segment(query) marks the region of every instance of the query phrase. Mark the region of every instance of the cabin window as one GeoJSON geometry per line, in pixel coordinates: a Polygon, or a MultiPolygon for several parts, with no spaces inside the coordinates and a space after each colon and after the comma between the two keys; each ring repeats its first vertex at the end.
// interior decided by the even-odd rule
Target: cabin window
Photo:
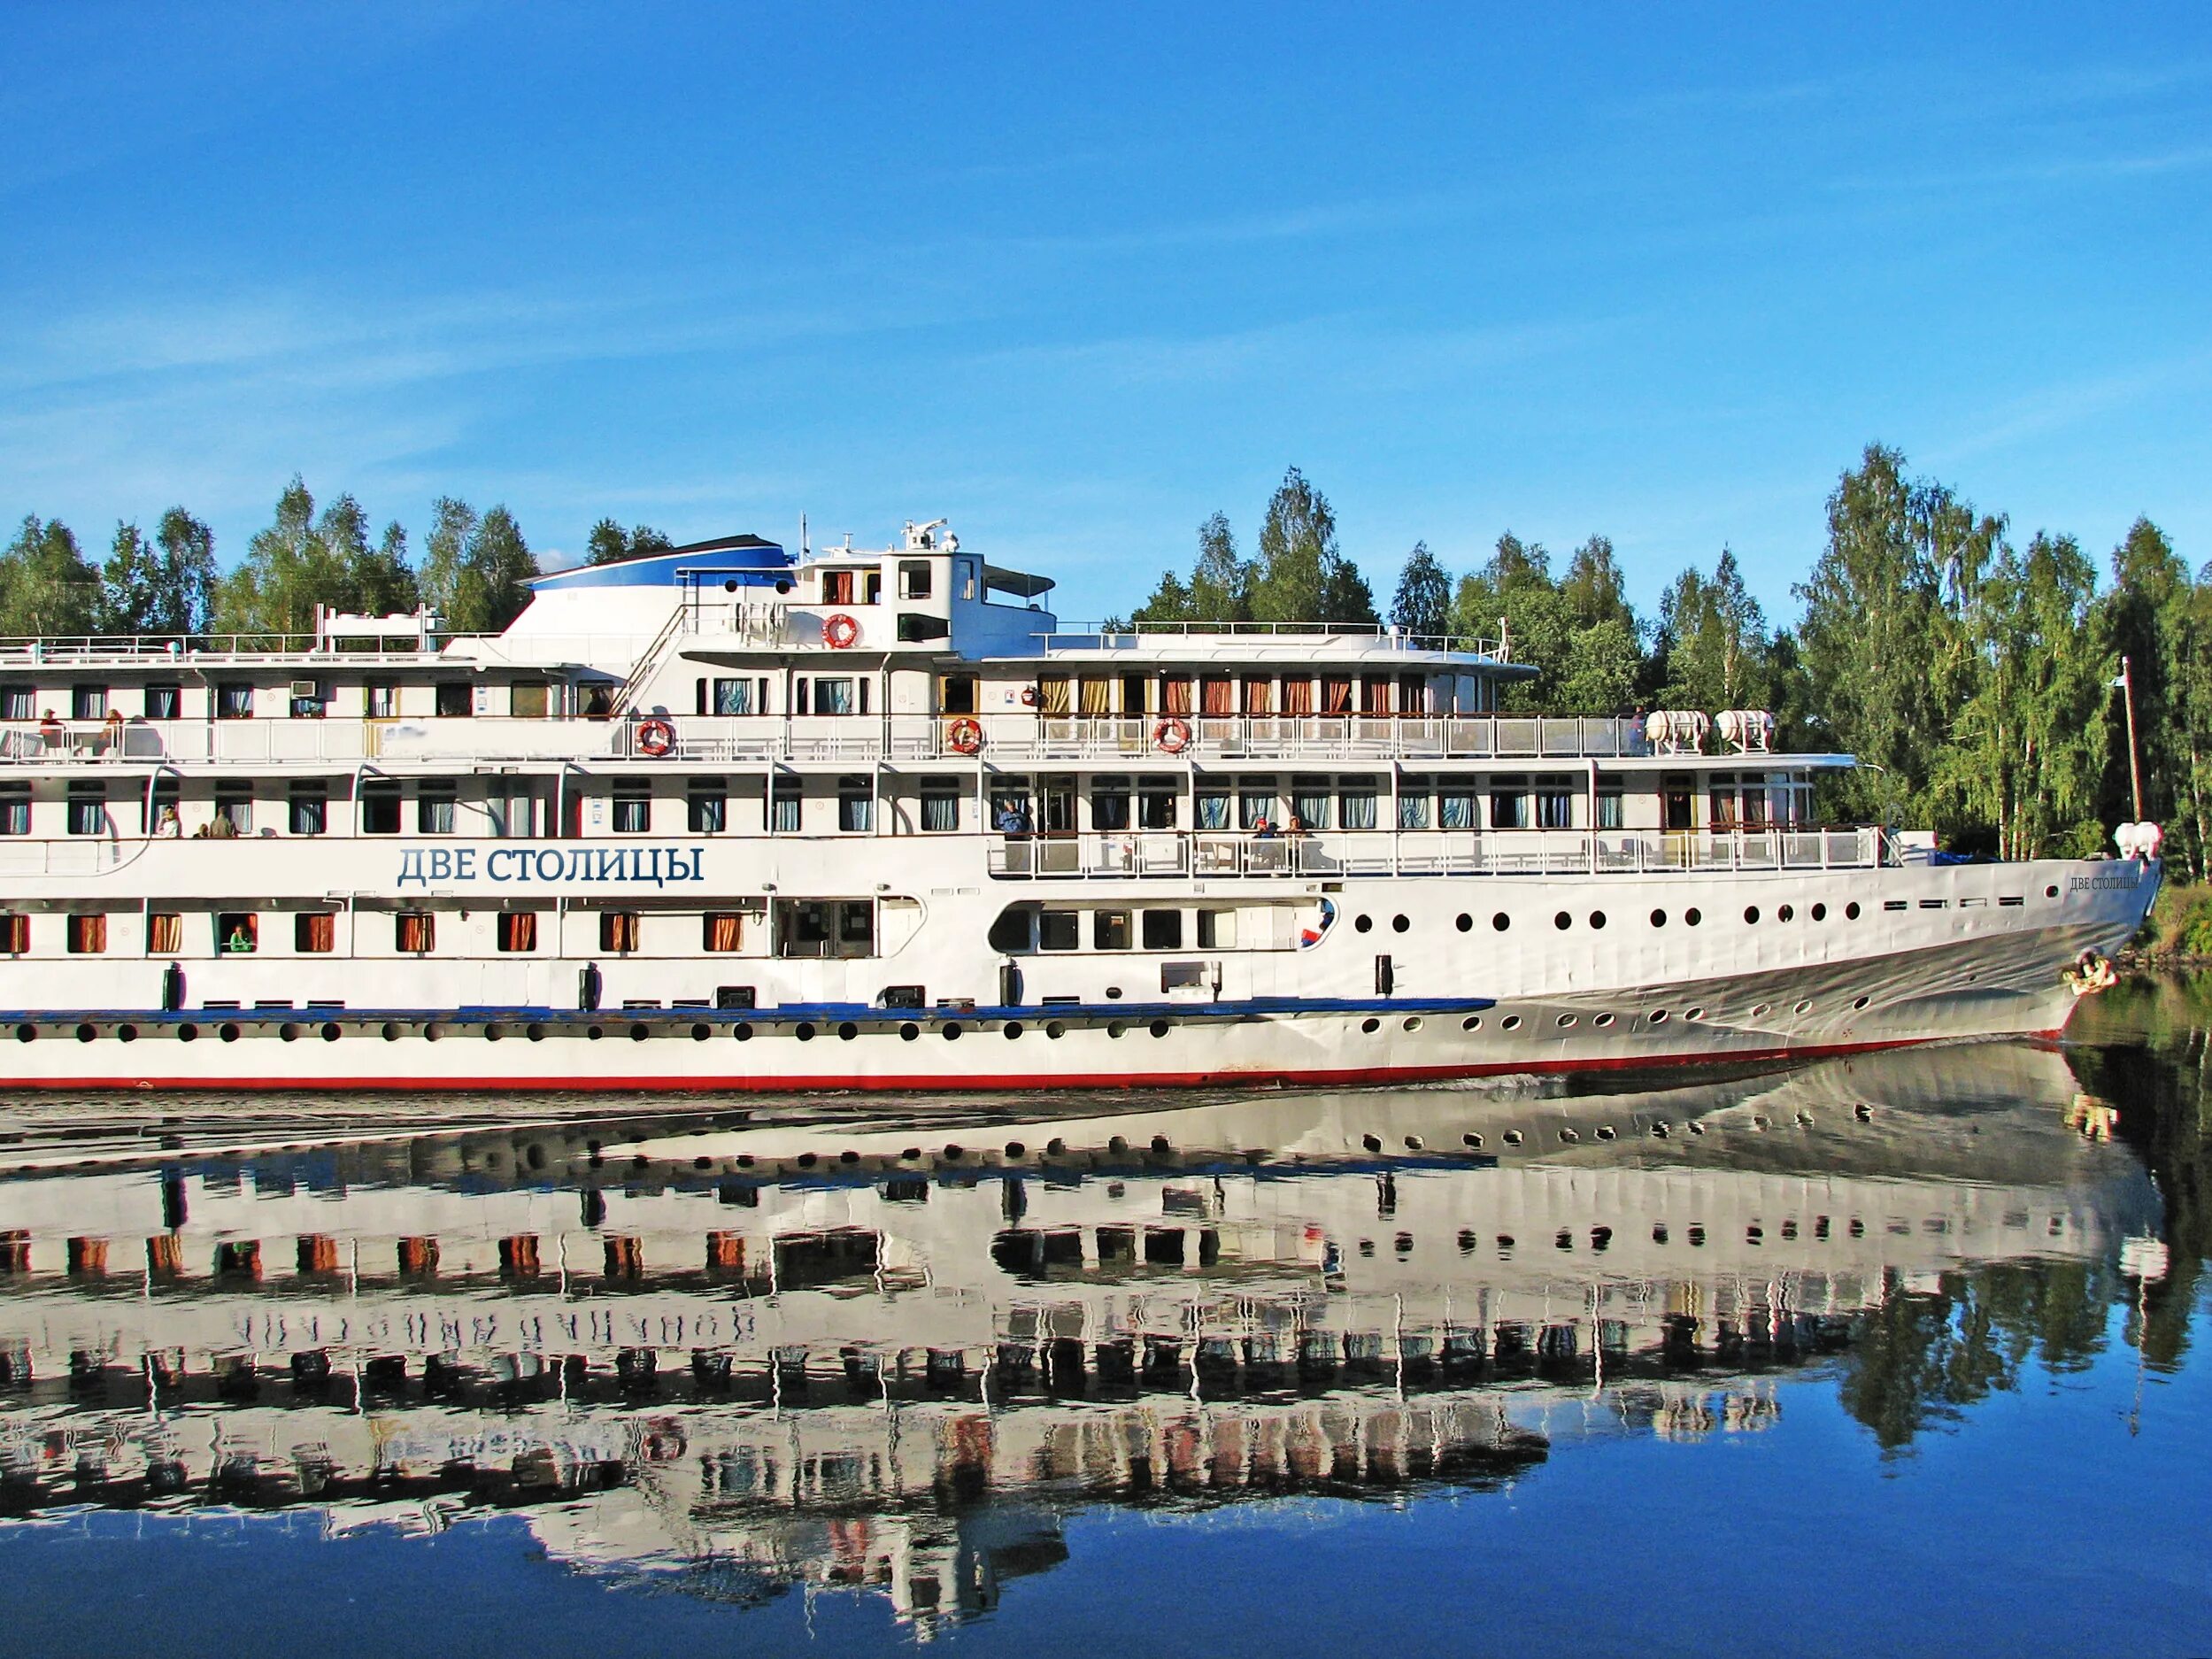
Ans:
{"type": "Polygon", "coordinates": [[[1194,712],[1192,680],[1184,675],[1167,675],[1161,681],[1161,710],[1165,715],[1175,717],[1188,717],[1194,712]]]}
{"type": "Polygon", "coordinates": [[[173,721],[181,717],[181,687],[173,684],[148,685],[144,690],[143,710],[144,718],[149,721],[173,721]]]}
{"type": "Polygon", "coordinates": [[[362,833],[366,835],[397,835],[401,830],[401,790],[395,782],[366,782],[361,786],[360,801],[362,833]]]}
{"type": "Polygon", "coordinates": [[[1183,943],[1183,915],[1179,909],[1152,908],[1142,911],[1141,935],[1143,947],[1147,950],[1180,950],[1183,943]]]}
{"type": "Polygon", "coordinates": [[[898,591],[901,600],[927,601],[932,597],[932,567],[928,560],[901,560],[898,566],[898,591]]]}
{"type": "Polygon", "coordinates": [[[725,953],[736,952],[741,948],[742,918],[737,912],[706,913],[702,919],[702,945],[706,952],[725,953]]]}
{"type": "Polygon", "coordinates": [[[641,917],[638,913],[624,911],[605,911],[600,914],[599,948],[605,953],[628,953],[638,950],[641,930],[641,917]]]}
{"type": "Polygon", "coordinates": [[[548,717],[550,706],[550,688],[543,683],[517,683],[512,689],[511,713],[513,718],[543,720],[548,717]]]}
{"type": "Polygon", "coordinates": [[[644,780],[616,781],[612,798],[612,830],[613,833],[643,835],[649,832],[651,814],[651,784],[644,780]]]}
{"type": "Polygon", "coordinates": [[[1367,715],[1387,715],[1390,712],[1390,678],[1386,675],[1365,675],[1360,679],[1360,714],[1367,715]]]}
{"type": "Polygon", "coordinates": [[[1569,779],[1557,776],[1545,776],[1536,779],[1535,799],[1538,828],[1553,830],[1572,829],[1572,790],[1569,779]]]}
{"type": "Polygon", "coordinates": [[[148,953],[156,955],[178,955],[183,951],[183,918],[180,913],[150,913],[148,919],[148,953]]]}
{"type": "Polygon", "coordinates": [[[821,716],[841,717],[865,711],[865,705],[856,707],[855,683],[852,678],[839,676],[817,678],[813,681],[812,714],[821,716]]]}
{"type": "Polygon", "coordinates": [[[867,899],[776,899],[775,913],[776,952],[781,957],[853,959],[874,955],[874,904],[867,899]]]}
{"type": "Polygon", "coordinates": [[[181,800],[181,781],[173,776],[155,778],[149,793],[141,799],[142,833],[149,836],[157,835],[166,815],[177,812],[181,800]]]}
{"type": "Polygon", "coordinates": [[[72,714],[73,719],[81,721],[97,721],[104,719],[108,712],[109,699],[107,688],[100,686],[77,685],[72,690],[72,714]]]}
{"type": "Polygon", "coordinates": [[[331,953],[335,951],[335,915],[330,912],[304,912],[295,914],[295,950],[297,953],[308,954],[331,953]]]}
{"type": "Polygon", "coordinates": [[[66,949],[70,953],[87,954],[104,953],[107,947],[106,915],[101,913],[72,914],[67,918],[66,949]]]}
{"type": "Polygon", "coordinates": [[[1431,799],[1430,779],[1420,776],[1407,776],[1400,781],[1398,802],[1398,827],[1401,830],[1425,830],[1430,827],[1431,799]]]}
{"type": "MultiPolygon", "coordinates": [[[[1733,774],[1715,773],[1707,780],[1708,805],[1708,823],[1715,830],[1731,830],[1738,826],[1739,816],[1737,779],[1733,774]]],[[[1763,817],[1763,799],[1761,804],[1763,817]]]]}
{"type": "Polygon", "coordinates": [[[25,686],[12,685],[0,689],[0,719],[14,721],[30,721],[38,719],[35,689],[25,686]]]}
{"type": "Polygon", "coordinates": [[[520,838],[529,837],[535,832],[536,797],[525,785],[492,783],[485,801],[489,833],[494,837],[520,838]]]}
{"type": "Polygon", "coordinates": [[[320,682],[295,682],[295,690],[289,698],[289,710],[291,717],[297,719],[321,719],[326,714],[327,690],[320,682]],[[296,688],[304,683],[309,688],[303,695],[296,688]]]}
{"type": "Polygon", "coordinates": [[[1093,948],[1099,951],[1122,951],[1129,948],[1131,937],[1130,912],[1121,909],[1102,909],[1093,913],[1093,948]]]}
{"type": "Polygon", "coordinates": [[[1229,718],[1235,714],[1235,682],[1227,675],[1204,675],[1200,681],[1200,710],[1202,716],[1209,718],[1229,718]]]}
{"type": "Polygon", "coordinates": [[[712,714],[720,716],[749,716],[760,712],[754,680],[749,678],[717,677],[712,681],[712,714]]]}
{"type": "Polygon", "coordinates": [[[106,832],[109,826],[104,786],[102,783],[72,783],[68,785],[67,830],[71,835],[99,835],[106,832]]]}
{"type": "Polygon", "coordinates": [[[230,954],[255,953],[258,949],[258,915],[253,913],[218,913],[213,916],[215,945],[219,953],[230,954]]]}
{"type": "Polygon", "coordinates": [[[370,682],[364,686],[364,710],[366,717],[373,719],[395,718],[398,712],[398,690],[396,684],[389,682],[370,682]]]}
{"type": "Polygon", "coordinates": [[[471,716],[473,710],[473,688],[469,683],[448,681],[436,683],[435,713],[440,718],[458,718],[471,716]]]}
{"type": "Polygon", "coordinates": [[[960,598],[967,601],[974,601],[977,597],[977,586],[976,567],[973,560],[962,559],[955,562],[959,576],[960,598]]]}
{"type": "Polygon", "coordinates": [[[1310,679],[1300,676],[1286,676],[1282,683],[1282,712],[1285,717],[1309,718],[1315,713],[1314,683],[1310,679]]]}
{"type": "Polygon", "coordinates": [[[318,783],[294,783],[289,789],[289,833],[295,836],[319,836],[325,832],[327,819],[327,785],[318,783]]]}
{"type": "Polygon", "coordinates": [[[1599,775],[1595,803],[1595,827],[1600,830],[1618,830],[1624,826],[1623,784],[1621,777],[1599,775]]]}
{"type": "Polygon", "coordinates": [[[417,833],[426,836],[450,836],[456,832],[458,786],[452,780],[424,780],[417,785],[417,833]]]}
{"type": "Polygon", "coordinates": [[[1275,779],[1271,775],[1255,775],[1238,779],[1238,800],[1239,827],[1245,830],[1254,830],[1263,822],[1273,824],[1277,817],[1275,779]]]}
{"type": "Polygon", "coordinates": [[[840,778],[838,788],[838,826],[841,832],[869,834],[873,828],[874,803],[871,783],[865,778],[848,776],[840,778]]]}
{"type": "Polygon", "coordinates": [[[1427,714],[1427,689],[1424,676],[1418,675],[1400,675],[1398,683],[1398,710],[1402,714],[1419,716],[1427,714]]]}
{"type": "Polygon", "coordinates": [[[1247,716],[1266,717],[1274,714],[1274,682],[1270,676],[1249,675],[1244,679],[1244,708],[1247,716]]]}
{"type": "Polygon", "coordinates": [[[407,911],[395,914],[395,949],[403,953],[424,954],[433,950],[435,943],[435,921],[432,913],[421,911],[407,911]]]}
{"type": "Polygon", "coordinates": [[[1661,790],[1662,827],[1669,830],[1689,830],[1694,827],[1694,795],[1693,780],[1689,774],[1671,774],[1665,776],[1661,790]]]}
{"type": "Polygon", "coordinates": [[[774,778],[772,783],[771,829],[774,833],[798,834],[802,827],[802,798],[800,780],[794,776],[780,775],[774,778]]]}
{"type": "Polygon", "coordinates": [[[1326,776],[1300,776],[1292,778],[1290,800],[1290,811],[1299,828],[1307,830],[1327,830],[1332,823],[1332,796],[1330,782],[1326,776]]]}
{"type": "Polygon", "coordinates": [[[1378,791],[1376,780],[1365,777],[1340,779],[1338,796],[1341,829],[1347,830],[1373,830],[1378,826],[1378,791]]]}
{"type": "Polygon", "coordinates": [[[1460,778],[1448,778],[1441,781],[1438,795],[1438,828],[1449,830],[1468,830],[1477,827],[1476,791],[1471,781],[1460,778]]]}
{"type": "Polygon", "coordinates": [[[1334,716],[1346,716],[1353,713],[1353,680],[1348,675],[1323,676],[1321,684],[1321,714],[1334,716]]]}
{"type": "Polygon", "coordinates": [[[727,794],[721,778],[695,776],[690,780],[687,793],[688,832],[697,835],[715,835],[724,833],[727,828],[727,794]]]}
{"type": "Polygon", "coordinates": [[[219,784],[216,791],[213,820],[210,831],[220,834],[224,824],[227,824],[230,832],[240,837],[250,836],[253,830],[253,800],[248,784],[219,784]]]}
{"type": "Polygon", "coordinates": [[[1034,913],[1021,906],[1014,906],[1006,909],[994,920],[989,931],[987,942],[993,952],[1008,954],[1024,953],[1031,948],[1031,918],[1034,913]]]}
{"type": "Polygon", "coordinates": [[[17,913],[0,914],[0,953],[13,955],[26,954],[30,949],[28,914],[17,913]]]}
{"type": "Polygon", "coordinates": [[[1094,780],[1091,799],[1092,830],[1102,832],[1125,831],[1129,826],[1130,790],[1126,776],[1102,776],[1094,780]]]}
{"type": "Polygon", "coordinates": [[[1080,713],[1087,718],[1101,718],[1111,714],[1113,683],[1106,678],[1088,677],[1079,682],[1080,713]]]}
{"type": "Polygon", "coordinates": [[[1047,909],[1040,913],[1038,918],[1038,949],[1047,952],[1071,952],[1078,949],[1080,943],[1080,913],[1076,911],[1047,909]]]}
{"type": "Polygon", "coordinates": [[[972,675],[944,675],[939,681],[939,706],[941,713],[947,715],[973,715],[976,711],[977,677],[972,675]]]}
{"type": "Polygon", "coordinates": [[[1225,909],[1200,909],[1197,914],[1197,946],[1200,949],[1235,949],[1237,939],[1237,912],[1225,909]]]}
{"type": "Polygon", "coordinates": [[[1521,830],[1528,827],[1528,803],[1524,792],[1527,779],[1518,776],[1502,776],[1492,779],[1490,800],[1490,828],[1496,830],[1521,830]]]}
{"type": "Polygon", "coordinates": [[[956,832],[960,826],[960,788],[957,780],[947,778],[923,779],[921,791],[921,827],[925,833],[956,832]]]}
{"type": "Polygon", "coordinates": [[[0,783],[0,835],[27,836],[31,830],[31,790],[27,783],[0,783]]]}
{"type": "Polygon", "coordinates": [[[992,781],[990,797],[991,826],[1004,833],[1028,833],[1034,825],[1028,777],[1005,775],[992,781]]]}
{"type": "Polygon", "coordinates": [[[530,909],[500,913],[497,919],[497,945],[499,952],[510,953],[531,953],[537,949],[537,914],[530,909]]]}
{"type": "Polygon", "coordinates": [[[1147,776],[1138,780],[1137,799],[1138,828],[1147,830],[1173,830],[1177,825],[1177,793],[1173,778],[1147,776]]]}

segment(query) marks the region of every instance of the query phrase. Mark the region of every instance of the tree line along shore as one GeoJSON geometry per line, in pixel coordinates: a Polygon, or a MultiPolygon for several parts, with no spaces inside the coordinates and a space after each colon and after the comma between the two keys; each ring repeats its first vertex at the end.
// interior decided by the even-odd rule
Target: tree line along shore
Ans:
{"type": "MultiPolygon", "coordinates": [[[[1655,615],[1636,612],[1613,543],[1595,534],[1562,559],[1507,531],[1482,566],[1453,575],[1422,542],[1410,550],[1386,611],[1339,542],[1330,502],[1294,467],[1268,500],[1250,558],[1222,513],[1204,521],[1188,574],[1170,571],[1121,625],[1384,622],[1422,638],[1499,641],[1541,673],[1503,694],[1511,710],[1601,715],[1656,708],[1774,710],[1786,747],[1856,753],[1867,766],[1824,783],[1823,814],[1838,820],[1931,824],[1951,849],[2012,857],[2095,854],[2115,824],[2134,817],[2123,701],[2113,683],[2125,657],[2133,687],[2145,816],[2164,824],[2172,873],[2201,880],[2212,839],[2212,565],[2194,572],[2150,519],[2139,518],[2100,569],[2073,536],[2039,529],[2022,543],[2003,514],[1980,511],[1946,483],[1911,475],[1902,454],[1876,444],[1842,474],[1826,502],[1826,538],[1793,594],[1800,612],[1794,624],[1771,624],[1725,547],[1710,571],[1686,567],[1664,590],[1655,615]]],[[[206,523],[173,506],[151,529],[120,521],[99,566],[63,522],[29,515],[0,556],[0,636],[309,634],[316,608],[384,614],[428,604],[453,631],[497,630],[522,607],[539,566],[513,513],[443,497],[433,505],[419,561],[399,522],[378,531],[351,494],[319,505],[297,476],[234,567],[222,570],[206,523]]],[[[603,519],[589,532],[587,559],[600,564],[673,545],[658,529],[603,519]]],[[[2179,930],[2212,954],[2212,912],[2179,930]]]]}

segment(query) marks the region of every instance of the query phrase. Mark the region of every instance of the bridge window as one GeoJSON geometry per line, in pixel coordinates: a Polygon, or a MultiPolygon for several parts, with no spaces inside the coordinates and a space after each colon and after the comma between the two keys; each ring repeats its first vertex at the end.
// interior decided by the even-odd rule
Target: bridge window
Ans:
{"type": "Polygon", "coordinates": [[[932,597],[932,567],[929,560],[906,560],[898,564],[898,591],[900,599],[927,601],[932,597]]]}
{"type": "Polygon", "coordinates": [[[1099,951],[1120,951],[1129,949],[1131,942],[1130,913],[1124,909],[1101,909],[1093,914],[1093,948],[1099,951]]]}
{"type": "Polygon", "coordinates": [[[1079,922],[1080,913],[1073,910],[1044,910],[1038,916],[1038,949],[1048,952],[1073,952],[1080,947],[1079,922]]]}
{"type": "Polygon", "coordinates": [[[988,934],[990,949],[1001,953],[1013,954],[1027,953],[1031,947],[1032,917],[1035,913],[1027,907],[1018,905],[1007,907],[993,922],[988,934]]]}
{"type": "Polygon", "coordinates": [[[1141,934],[1143,947],[1147,950],[1180,950],[1183,935],[1182,912],[1170,908],[1148,908],[1142,913],[1141,934]]]}

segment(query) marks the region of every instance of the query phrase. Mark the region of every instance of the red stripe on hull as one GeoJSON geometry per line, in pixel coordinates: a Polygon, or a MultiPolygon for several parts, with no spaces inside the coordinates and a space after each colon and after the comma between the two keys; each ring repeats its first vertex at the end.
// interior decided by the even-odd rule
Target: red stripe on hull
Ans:
{"type": "MultiPolygon", "coordinates": [[[[321,1079],[201,1077],[10,1079],[14,1088],[61,1092],[289,1092],[482,1093],[604,1092],[685,1094],[921,1092],[1018,1092],[1276,1084],[1317,1086],[1444,1081],[1484,1076],[1638,1070],[1659,1067],[1756,1063],[1837,1056],[1962,1040],[1948,1036],[1705,1052],[1518,1062],[1322,1069],[1131,1072],[1074,1077],[1036,1074],[798,1077],[620,1076],[535,1079],[343,1077],[321,1079]]],[[[2040,1033],[1992,1034],[2057,1040],[2057,1029],[2040,1033]]]]}

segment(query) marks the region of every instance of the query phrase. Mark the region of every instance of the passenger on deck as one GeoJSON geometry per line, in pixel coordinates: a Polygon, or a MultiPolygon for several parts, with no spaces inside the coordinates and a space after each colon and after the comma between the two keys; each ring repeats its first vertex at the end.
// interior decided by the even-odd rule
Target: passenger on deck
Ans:
{"type": "Polygon", "coordinates": [[[1273,840],[1280,838],[1280,833],[1271,821],[1263,816],[1256,820],[1252,831],[1255,840],[1273,840]]]}
{"type": "Polygon", "coordinates": [[[1030,824],[1027,814],[1016,806],[1009,804],[1000,808],[995,819],[995,827],[1003,836],[1023,836],[1030,833],[1030,824]]]}

